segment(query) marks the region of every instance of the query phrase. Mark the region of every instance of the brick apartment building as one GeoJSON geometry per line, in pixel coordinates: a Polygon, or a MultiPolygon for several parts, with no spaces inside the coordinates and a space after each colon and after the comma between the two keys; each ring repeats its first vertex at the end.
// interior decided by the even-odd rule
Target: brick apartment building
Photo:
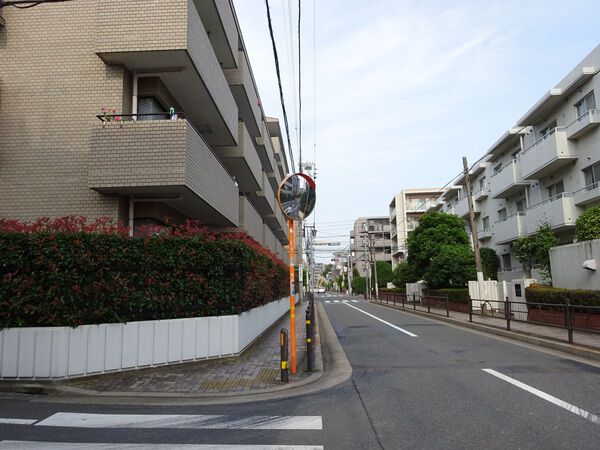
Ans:
{"type": "Polygon", "coordinates": [[[191,217],[217,229],[241,229],[285,259],[284,246],[288,244],[287,225],[276,203],[276,189],[289,170],[278,120],[265,117],[232,2],[228,0],[83,0],[70,2],[44,4],[28,9],[4,8],[0,25],[0,216],[28,220],[43,216],[85,215],[91,218],[106,216],[136,226],[151,223],[179,222],[191,217]]]}

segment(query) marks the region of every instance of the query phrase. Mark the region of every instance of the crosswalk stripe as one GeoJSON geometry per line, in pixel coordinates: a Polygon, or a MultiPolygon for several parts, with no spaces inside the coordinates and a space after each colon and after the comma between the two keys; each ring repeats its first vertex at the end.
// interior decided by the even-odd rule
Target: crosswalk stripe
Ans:
{"type": "Polygon", "coordinates": [[[324,446],[304,445],[245,445],[209,444],[148,444],[102,443],[78,443],[56,442],[18,441],[12,441],[6,440],[0,442],[0,449],[24,450],[114,450],[126,448],[129,449],[149,450],[153,449],[160,450],[172,450],[176,449],[189,450],[323,450],[324,446]]]}
{"type": "Polygon", "coordinates": [[[38,419],[26,419],[6,418],[0,418],[0,424],[9,424],[26,425],[30,425],[38,421],[36,420],[38,419]]]}
{"type": "Polygon", "coordinates": [[[350,300],[354,303],[359,303],[359,301],[357,300],[350,300]]]}
{"type": "Polygon", "coordinates": [[[334,303],[340,303],[340,301],[338,300],[334,300],[334,303]]]}
{"type": "Polygon", "coordinates": [[[200,429],[240,429],[269,430],[322,430],[322,416],[251,416],[247,417],[222,415],[157,415],[135,414],[102,414],[80,413],[67,413],[59,412],[35,424],[35,426],[64,427],[93,428],[177,428],[200,429]]]}
{"type": "Polygon", "coordinates": [[[331,303],[331,301],[329,300],[325,300],[325,303],[331,303]]]}

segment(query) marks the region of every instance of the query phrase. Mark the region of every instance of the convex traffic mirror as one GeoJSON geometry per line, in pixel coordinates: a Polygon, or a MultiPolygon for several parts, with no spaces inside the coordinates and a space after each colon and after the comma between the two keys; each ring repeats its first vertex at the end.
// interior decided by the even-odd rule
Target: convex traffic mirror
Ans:
{"type": "Polygon", "coordinates": [[[296,221],[302,221],[311,214],[315,206],[316,200],[316,188],[314,180],[309,176],[303,173],[297,173],[288,176],[284,179],[279,188],[278,195],[278,199],[279,205],[284,215],[289,219],[296,221]]]}

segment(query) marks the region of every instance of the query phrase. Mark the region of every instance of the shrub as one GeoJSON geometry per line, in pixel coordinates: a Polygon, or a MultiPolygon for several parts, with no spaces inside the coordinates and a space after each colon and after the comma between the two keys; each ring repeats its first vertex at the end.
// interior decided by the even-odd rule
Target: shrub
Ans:
{"type": "Polygon", "coordinates": [[[535,235],[527,237],[522,237],[518,239],[511,245],[516,258],[523,266],[524,275],[529,278],[531,275],[531,270],[536,262],[540,265],[542,271],[545,276],[550,277],[551,275],[550,258],[549,253],[550,249],[558,244],[558,240],[548,224],[545,224],[540,227],[535,235]]]}
{"type": "Polygon", "coordinates": [[[483,273],[485,279],[490,279],[497,280],[497,275],[499,268],[499,259],[497,254],[495,250],[491,248],[480,248],[480,254],[482,265],[483,273]]]}
{"type": "Polygon", "coordinates": [[[579,217],[576,222],[574,236],[578,241],[582,241],[596,239],[600,239],[600,206],[596,206],[585,210],[579,217]]]}
{"type": "Polygon", "coordinates": [[[83,218],[62,218],[54,220],[43,219],[27,224],[11,221],[0,221],[0,328],[20,326],[74,326],[85,324],[121,322],[230,314],[237,314],[286,296],[288,287],[287,269],[283,262],[243,233],[216,235],[190,221],[181,227],[143,229],[140,237],[128,238],[126,229],[103,219],[90,223],[83,218]]]}
{"type": "Polygon", "coordinates": [[[384,261],[376,261],[377,275],[377,283],[379,288],[383,287],[387,287],[387,283],[392,281],[392,268],[391,263],[384,261]]]}
{"type": "Polygon", "coordinates": [[[424,289],[424,295],[444,297],[447,295],[450,302],[451,301],[461,303],[470,303],[470,297],[469,293],[468,288],[448,288],[444,289],[424,289]]]}
{"type": "Polygon", "coordinates": [[[394,268],[392,276],[392,282],[396,287],[404,289],[407,283],[414,283],[419,281],[413,266],[407,262],[401,262],[394,268]]]}
{"type": "Polygon", "coordinates": [[[525,289],[526,302],[537,303],[566,304],[567,300],[573,305],[594,306],[600,306],[600,291],[567,289],[551,287],[544,285],[531,285],[525,289]]]}
{"type": "Polygon", "coordinates": [[[352,281],[352,285],[353,293],[358,294],[363,294],[366,292],[367,288],[367,282],[366,277],[354,277],[352,281]]]}

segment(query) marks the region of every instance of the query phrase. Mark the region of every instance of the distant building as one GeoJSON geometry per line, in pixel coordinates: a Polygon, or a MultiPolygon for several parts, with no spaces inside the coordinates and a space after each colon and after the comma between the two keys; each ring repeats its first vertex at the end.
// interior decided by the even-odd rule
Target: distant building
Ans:
{"type": "Polygon", "coordinates": [[[427,188],[425,189],[405,189],[395,195],[389,206],[389,217],[391,244],[392,264],[394,267],[400,262],[404,261],[407,255],[406,242],[409,231],[413,230],[417,227],[419,218],[433,205],[437,204],[437,200],[443,191],[439,188],[427,188]]]}
{"type": "Polygon", "coordinates": [[[350,247],[352,267],[358,270],[359,276],[365,277],[368,272],[368,263],[370,260],[370,251],[372,252],[376,261],[383,261],[392,262],[389,217],[383,216],[377,217],[360,217],[354,223],[353,230],[350,231],[350,247]],[[371,244],[371,250],[369,248],[369,241],[371,244]]]}

